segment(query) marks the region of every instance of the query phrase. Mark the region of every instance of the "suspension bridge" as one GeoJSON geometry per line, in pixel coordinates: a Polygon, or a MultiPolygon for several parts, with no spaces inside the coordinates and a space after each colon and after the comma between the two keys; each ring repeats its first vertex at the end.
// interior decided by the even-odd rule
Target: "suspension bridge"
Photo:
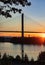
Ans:
{"type": "MultiPolygon", "coordinates": [[[[40,23],[31,18],[31,17],[29,17],[23,14],[23,15],[21,15],[21,17],[18,16],[14,18],[14,20],[12,20],[14,23],[17,24],[16,28],[17,27],[17,29],[18,29],[18,27],[20,25],[20,30],[19,31],[18,30],[16,32],[15,27],[13,31],[7,31],[7,30],[0,30],[0,33],[4,34],[3,33],[21,33],[22,35],[20,39],[21,39],[22,37],[24,37],[24,33],[29,33],[30,34],[30,33],[35,33],[36,34],[40,33],[40,34],[45,33],[45,27],[40,23]],[[34,26],[36,25],[38,29],[39,28],[39,30],[41,29],[41,30],[44,30],[43,32],[42,31],[39,32],[39,31],[35,31],[35,29],[34,29],[34,31],[31,31],[29,30],[29,31],[25,31],[27,25],[28,29],[31,29],[31,27],[33,26],[32,24],[34,23],[34,26]],[[28,20],[30,24],[28,25],[28,20]],[[17,20],[15,23],[14,20],[17,20]],[[20,30],[22,30],[20,31],[20,30]],[[17,23],[18,23],[18,24],[17,23]],[[19,24],[20,23],[20,24],[19,24]],[[27,23],[27,24],[26,24],[27,23]],[[32,24],[31,23],[32,23],[32,24]]],[[[11,37],[11,35],[9,36],[9,35],[8,36],[0,36],[0,41],[5,41],[5,42],[7,41],[8,43],[11,40],[11,38],[13,38],[13,37],[11,37]],[[4,37],[2,38],[2,37],[4,37]]],[[[11,21],[7,22],[3,20],[4,22],[1,23],[6,25],[6,23],[9,24],[11,23],[11,25],[13,25],[11,21]]],[[[18,41],[19,37],[18,37],[18,40],[17,37],[16,37],[14,35],[15,39],[17,39],[16,41],[18,41]]],[[[36,27],[35,28],[36,28],[36,27]]],[[[1,35],[1,34],[0,34],[1,35]]],[[[13,41],[12,42],[13,42],[13,41]]]]}
{"type": "MultiPolygon", "coordinates": [[[[3,36],[0,37],[0,43],[2,40],[3,42],[12,42],[12,43],[18,43],[18,42],[21,43],[21,50],[22,50],[22,59],[24,58],[24,48],[23,48],[23,43],[25,43],[26,41],[28,42],[29,41],[29,38],[24,38],[24,33],[40,33],[41,34],[41,33],[45,33],[44,31],[45,31],[45,27],[41,24],[38,22],[34,20],[32,18],[29,18],[29,17],[25,16],[25,19],[24,19],[24,14],[21,15],[21,21],[20,20],[17,21],[21,22],[21,25],[17,22],[18,24],[17,24],[18,26],[16,26],[17,30],[15,30],[15,27],[13,31],[10,30],[10,31],[8,31],[7,30],[5,31],[5,30],[0,30],[0,33],[4,32],[3,33],[21,33],[22,34],[21,38],[19,36],[18,38],[16,37],[12,39],[12,37],[10,37],[9,36],[7,37],[7,36],[5,36],[3,37],[3,36]],[[39,31],[36,32],[35,29],[34,29],[34,31],[31,31],[29,30],[29,31],[25,31],[26,28],[26,26],[29,26],[27,28],[32,30],[32,27],[35,28],[34,26],[36,25],[38,29],[39,28],[39,30],[41,29],[44,30],[43,32],[39,32],[39,31]],[[28,25],[29,22],[31,22],[33,24],[33,23],[36,24],[33,26],[33,25],[30,24],[28,25]],[[18,28],[20,26],[20,30],[18,28]],[[30,21],[28,22],[28,21],[30,21]],[[27,23],[27,25],[26,24],[27,23]],[[26,39],[24,40],[24,39],[26,39]],[[19,31],[18,30],[19,30],[19,31]],[[21,30],[21,31],[20,31],[21,30]],[[11,41],[10,41],[11,40],[11,41]]],[[[9,21],[8,24],[11,23],[12,26],[12,23],[9,21]]],[[[4,23],[5,24],[6,23],[5,21],[3,23],[0,23],[3,24],[4,23]]],[[[15,18],[19,19],[18,17],[15,18]]],[[[14,18],[15,20],[17,20],[14,18]]],[[[12,20],[14,22],[14,20],[12,20]]],[[[10,28],[10,29],[12,29],[10,28]]],[[[16,24],[16,23],[15,23],[16,24]]]]}

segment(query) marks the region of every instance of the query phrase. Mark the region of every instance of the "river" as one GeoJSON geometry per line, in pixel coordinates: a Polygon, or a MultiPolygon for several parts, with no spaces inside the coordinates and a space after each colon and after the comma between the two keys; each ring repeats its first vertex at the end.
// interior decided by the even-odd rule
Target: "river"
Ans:
{"type": "MultiPolygon", "coordinates": [[[[21,45],[17,44],[19,45],[15,45],[11,43],[5,42],[4,43],[0,43],[0,52],[3,57],[4,52],[5,54],[6,52],[8,56],[9,55],[16,57],[18,55],[20,55],[21,58],[21,45]]],[[[37,60],[39,53],[41,53],[41,51],[45,51],[45,46],[41,45],[42,46],[34,45],[24,45],[24,56],[26,53],[30,61],[32,57],[33,58],[35,59],[33,60],[37,60]]]]}

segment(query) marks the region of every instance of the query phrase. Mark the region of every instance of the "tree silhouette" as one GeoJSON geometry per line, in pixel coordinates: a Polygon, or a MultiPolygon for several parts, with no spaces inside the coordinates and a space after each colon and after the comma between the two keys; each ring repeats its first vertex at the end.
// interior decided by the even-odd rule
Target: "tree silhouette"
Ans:
{"type": "Polygon", "coordinates": [[[43,62],[45,62],[45,52],[42,52],[39,54],[38,61],[43,62]]]}
{"type": "Polygon", "coordinates": [[[25,54],[24,60],[27,62],[28,61],[29,61],[27,54],[25,54]]]}
{"type": "Polygon", "coordinates": [[[17,60],[21,60],[20,56],[18,54],[16,57],[17,60]]]}
{"type": "Polygon", "coordinates": [[[31,62],[34,62],[34,59],[32,57],[31,62]]]}
{"type": "Polygon", "coordinates": [[[1,58],[1,52],[0,54],[0,60],[1,58]]]}
{"type": "Polygon", "coordinates": [[[23,7],[26,6],[30,6],[31,4],[32,3],[27,1],[29,0],[0,0],[0,15],[2,15],[6,17],[7,18],[8,17],[12,17],[10,13],[10,12],[14,11],[12,12],[14,13],[18,12],[21,13],[22,9],[20,9],[16,8],[16,5],[19,6],[19,4],[23,6],[23,7]],[[3,5],[2,6],[2,4],[3,4],[3,5]],[[14,6],[13,7],[13,5],[14,5],[14,6]]]}

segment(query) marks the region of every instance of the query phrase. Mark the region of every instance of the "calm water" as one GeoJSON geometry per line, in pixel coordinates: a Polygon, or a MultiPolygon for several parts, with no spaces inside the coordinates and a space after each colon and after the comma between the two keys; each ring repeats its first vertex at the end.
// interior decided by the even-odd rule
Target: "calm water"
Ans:
{"type": "MultiPolygon", "coordinates": [[[[6,43],[0,43],[0,51],[2,55],[6,52],[8,55],[11,55],[15,57],[18,55],[22,56],[21,55],[21,45],[13,45],[15,44],[4,42],[6,43]]],[[[36,46],[30,45],[24,45],[24,53],[26,53],[28,55],[29,59],[30,60],[33,56],[34,60],[36,60],[38,56],[41,51],[45,51],[45,46],[41,45],[41,46],[34,45],[36,46]]]]}

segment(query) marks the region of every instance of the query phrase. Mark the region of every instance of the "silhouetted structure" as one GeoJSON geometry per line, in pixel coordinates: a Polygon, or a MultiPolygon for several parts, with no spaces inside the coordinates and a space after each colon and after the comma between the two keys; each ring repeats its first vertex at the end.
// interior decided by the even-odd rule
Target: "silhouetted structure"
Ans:
{"type": "Polygon", "coordinates": [[[21,46],[22,54],[22,61],[24,58],[24,48],[23,44],[24,42],[23,43],[24,33],[24,14],[22,14],[22,42],[21,46]]]}

